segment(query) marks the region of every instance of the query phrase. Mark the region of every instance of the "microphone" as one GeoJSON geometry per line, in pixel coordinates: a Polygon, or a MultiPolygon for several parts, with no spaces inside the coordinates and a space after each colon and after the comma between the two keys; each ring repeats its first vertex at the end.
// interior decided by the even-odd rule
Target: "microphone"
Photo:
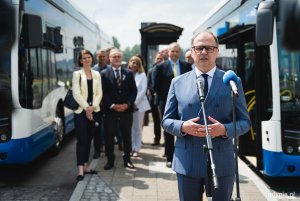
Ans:
{"type": "Polygon", "coordinates": [[[204,87],[203,80],[202,80],[198,78],[196,81],[197,86],[198,90],[198,93],[200,97],[200,101],[203,102],[205,98],[205,95],[203,89],[204,87]]]}
{"type": "Polygon", "coordinates": [[[228,86],[230,85],[231,87],[232,92],[233,90],[234,96],[239,96],[238,92],[237,83],[239,82],[239,78],[237,76],[232,70],[229,70],[224,74],[223,79],[223,83],[228,86]]]}

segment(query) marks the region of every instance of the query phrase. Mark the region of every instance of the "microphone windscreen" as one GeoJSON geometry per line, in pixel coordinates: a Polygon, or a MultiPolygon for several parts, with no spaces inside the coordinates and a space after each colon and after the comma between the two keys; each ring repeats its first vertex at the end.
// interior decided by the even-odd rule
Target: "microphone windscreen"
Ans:
{"type": "Polygon", "coordinates": [[[237,85],[238,81],[238,78],[236,74],[231,70],[229,70],[224,74],[223,79],[223,83],[228,86],[230,85],[230,81],[233,80],[237,85]]]}

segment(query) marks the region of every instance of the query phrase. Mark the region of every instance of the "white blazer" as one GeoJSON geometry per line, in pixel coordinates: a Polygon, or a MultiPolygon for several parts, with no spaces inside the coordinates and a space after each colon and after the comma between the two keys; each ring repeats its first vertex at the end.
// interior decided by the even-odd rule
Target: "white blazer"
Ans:
{"type": "Polygon", "coordinates": [[[136,107],[137,105],[138,111],[139,112],[144,112],[148,110],[150,110],[150,105],[147,98],[146,94],[147,88],[147,78],[145,73],[144,72],[140,73],[137,72],[135,75],[135,81],[137,88],[137,96],[135,102],[136,107]]]}
{"type": "MultiPolygon", "coordinates": [[[[76,100],[80,107],[76,110],[74,112],[78,114],[80,113],[89,106],[88,101],[87,103],[88,93],[87,78],[84,70],[83,68],[81,69],[73,72],[72,87],[74,99],[76,100]],[[80,79],[81,76],[81,81],[80,79]]],[[[102,98],[103,95],[102,90],[101,76],[100,76],[99,72],[91,69],[91,73],[93,82],[93,99],[92,106],[94,110],[94,112],[96,112],[100,111],[100,102],[102,98]]]]}

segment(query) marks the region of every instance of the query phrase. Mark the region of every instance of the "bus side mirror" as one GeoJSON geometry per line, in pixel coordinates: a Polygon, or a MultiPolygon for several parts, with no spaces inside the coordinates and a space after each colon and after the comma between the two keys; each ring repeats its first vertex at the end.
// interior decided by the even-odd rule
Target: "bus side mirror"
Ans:
{"type": "Polygon", "coordinates": [[[284,1],[279,1],[280,10],[279,8],[280,16],[280,20],[282,23],[282,29],[281,27],[282,33],[282,37],[283,44],[287,49],[292,50],[299,50],[300,48],[300,42],[299,38],[300,32],[300,0],[286,0],[284,1]]]}
{"type": "Polygon", "coordinates": [[[42,25],[42,21],[40,16],[28,14],[24,14],[23,16],[24,24],[24,38],[25,36],[24,40],[26,48],[35,48],[42,47],[43,45],[43,38],[42,25]]]}
{"type": "Polygon", "coordinates": [[[274,13],[274,9],[273,11],[274,6],[274,2],[268,1],[262,1],[261,3],[260,1],[257,11],[256,31],[256,43],[258,46],[271,45],[273,40],[273,33],[274,13]]]}

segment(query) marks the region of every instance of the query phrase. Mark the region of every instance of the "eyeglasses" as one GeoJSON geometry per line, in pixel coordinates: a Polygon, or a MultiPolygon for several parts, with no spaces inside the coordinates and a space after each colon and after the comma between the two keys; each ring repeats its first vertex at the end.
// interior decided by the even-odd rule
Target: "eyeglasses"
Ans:
{"type": "Polygon", "coordinates": [[[192,49],[197,53],[202,53],[205,49],[206,53],[210,53],[214,52],[214,49],[219,47],[211,46],[193,46],[192,49]]]}

